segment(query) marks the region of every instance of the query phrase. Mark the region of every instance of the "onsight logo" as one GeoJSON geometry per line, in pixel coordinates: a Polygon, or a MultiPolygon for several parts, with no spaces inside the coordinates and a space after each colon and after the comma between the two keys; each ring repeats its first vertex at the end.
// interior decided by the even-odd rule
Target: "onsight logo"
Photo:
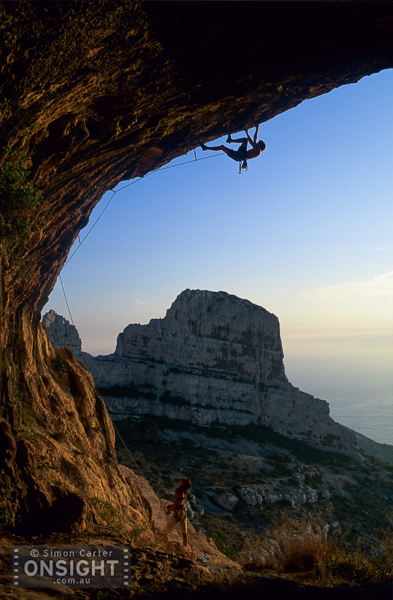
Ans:
{"type": "Polygon", "coordinates": [[[14,585],[25,588],[48,588],[71,587],[75,588],[94,587],[107,588],[118,587],[127,587],[129,583],[130,563],[129,549],[124,546],[91,546],[19,546],[13,547],[12,556],[12,577],[14,585]]]}

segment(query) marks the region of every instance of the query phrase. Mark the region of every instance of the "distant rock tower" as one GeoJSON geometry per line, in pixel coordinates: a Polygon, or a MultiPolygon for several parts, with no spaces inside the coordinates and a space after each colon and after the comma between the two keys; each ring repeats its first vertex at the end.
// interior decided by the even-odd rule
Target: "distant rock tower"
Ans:
{"type": "Polygon", "coordinates": [[[63,317],[57,314],[54,310],[50,310],[42,319],[42,323],[45,329],[49,339],[54,346],[59,348],[66,347],[70,348],[77,358],[82,350],[82,343],[78,332],[75,326],[71,324],[63,317]]]}
{"type": "Polygon", "coordinates": [[[130,324],[118,336],[115,354],[95,357],[81,351],[80,339],[75,329],[60,316],[58,325],[50,312],[43,320],[49,336],[55,345],[69,345],[91,374],[113,420],[137,414],[152,414],[206,426],[215,423],[227,425],[266,425],[284,436],[301,440],[326,449],[338,451],[358,457],[358,443],[356,435],[329,417],[329,403],[301,391],[288,382],[285,372],[278,317],[263,308],[248,301],[226,293],[200,290],[185,290],[177,298],[162,319],[153,319],[146,325],[130,324]]]}

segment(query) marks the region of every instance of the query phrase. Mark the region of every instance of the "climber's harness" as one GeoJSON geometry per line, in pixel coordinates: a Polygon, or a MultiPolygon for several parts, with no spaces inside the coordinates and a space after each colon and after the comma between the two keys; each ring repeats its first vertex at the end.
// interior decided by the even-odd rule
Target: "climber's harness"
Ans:
{"type": "Polygon", "coordinates": [[[179,521],[184,520],[187,515],[187,510],[185,506],[185,505],[182,506],[174,510],[173,513],[176,523],[181,522],[179,521]]]}

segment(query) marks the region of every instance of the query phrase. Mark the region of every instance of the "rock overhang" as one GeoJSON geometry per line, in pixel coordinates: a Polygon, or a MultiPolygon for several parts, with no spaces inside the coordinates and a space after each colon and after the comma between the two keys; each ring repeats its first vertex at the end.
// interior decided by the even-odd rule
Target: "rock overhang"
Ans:
{"type": "Polygon", "coordinates": [[[18,289],[18,298],[39,309],[43,306],[73,242],[104,192],[123,180],[145,174],[196,147],[199,141],[209,141],[225,133],[266,121],[308,99],[393,65],[392,50],[393,8],[387,3],[227,2],[224,9],[221,2],[48,2],[0,3],[4,52],[0,60],[2,105],[0,131],[5,146],[20,149],[31,167],[36,186],[44,192],[45,202],[38,218],[41,237],[28,236],[21,251],[29,254],[32,261],[30,283],[18,289]]]}

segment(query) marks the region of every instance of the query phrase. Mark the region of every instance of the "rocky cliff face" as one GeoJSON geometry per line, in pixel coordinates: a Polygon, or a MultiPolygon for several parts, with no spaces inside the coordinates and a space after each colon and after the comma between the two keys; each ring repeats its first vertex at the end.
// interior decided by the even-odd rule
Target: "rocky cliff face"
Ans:
{"type": "MultiPolygon", "coordinates": [[[[30,508],[42,506],[41,493],[44,488],[49,508],[60,494],[24,450],[20,432],[27,420],[23,417],[30,406],[40,427],[42,451],[51,452],[47,436],[57,418],[67,421],[66,405],[56,404],[51,389],[57,385],[52,364],[55,355],[47,343],[40,325],[40,314],[79,232],[87,223],[92,211],[105,192],[124,180],[146,173],[195,148],[198,143],[266,121],[308,99],[393,65],[392,9],[390,3],[319,3],[229,2],[223,11],[220,3],[176,2],[176,10],[168,10],[167,2],[93,1],[77,2],[0,2],[0,136],[4,150],[0,155],[0,415],[3,420],[0,432],[0,483],[3,490],[13,489],[4,493],[2,522],[12,527],[18,521],[32,523],[30,508]]],[[[85,450],[82,467],[75,467],[74,484],[68,480],[64,460],[73,450],[66,437],[59,451],[58,471],[65,477],[61,492],[65,497],[77,488],[82,493],[92,454],[85,450]]],[[[116,494],[104,481],[104,469],[95,481],[102,501],[118,502],[116,494]]],[[[62,390],[71,404],[79,401],[72,388],[62,390]]],[[[83,371],[78,372],[78,389],[88,384],[83,371]]],[[[86,502],[85,509],[92,519],[94,514],[86,502]]],[[[87,396],[94,398],[94,387],[90,388],[87,396]]]]}
{"type": "Polygon", "coordinates": [[[53,310],[50,310],[44,317],[42,321],[45,330],[50,340],[55,347],[59,348],[68,347],[75,355],[79,357],[82,351],[82,342],[76,327],[72,325],[63,317],[59,315],[53,310]]]}
{"type": "MultiPolygon", "coordinates": [[[[91,372],[112,418],[118,419],[137,414],[149,414],[183,420],[208,426],[213,423],[246,425],[252,423],[271,426],[278,433],[323,447],[344,452],[353,456],[357,456],[357,441],[354,434],[330,419],[328,403],[300,391],[289,383],[285,374],[278,318],[261,307],[226,293],[195,290],[186,290],[179,295],[163,319],[152,319],[148,325],[128,325],[118,337],[115,354],[95,358],[81,351],[80,343],[75,345],[78,357],[91,372]]],[[[65,341],[80,340],[76,330],[63,318],[52,312],[44,317],[43,324],[53,344],[60,347],[65,341]]]]}

